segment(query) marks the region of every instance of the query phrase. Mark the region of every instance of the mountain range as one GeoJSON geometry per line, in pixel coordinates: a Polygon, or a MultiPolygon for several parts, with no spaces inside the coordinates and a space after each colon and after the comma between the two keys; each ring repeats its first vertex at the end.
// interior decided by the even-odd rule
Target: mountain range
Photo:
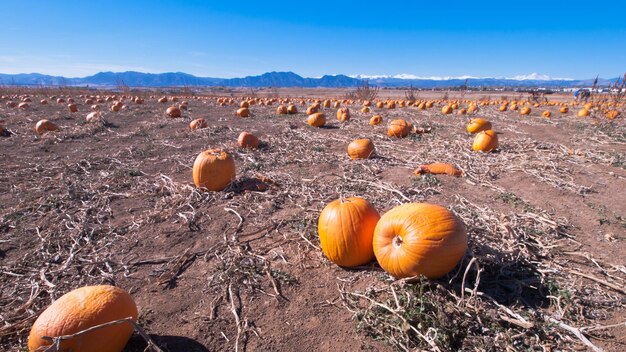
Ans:
{"type": "MultiPolygon", "coordinates": [[[[466,84],[471,87],[572,87],[591,86],[594,79],[587,79],[579,80],[563,78],[553,78],[543,75],[534,73],[526,76],[518,76],[510,78],[500,77],[473,77],[469,76],[453,77],[419,77],[414,75],[406,74],[391,76],[375,75],[371,76],[361,75],[327,75],[316,78],[306,78],[291,72],[270,72],[255,76],[249,76],[241,78],[222,78],[200,77],[181,72],[157,73],[127,72],[100,72],[94,75],[80,78],[71,78],[34,73],[26,74],[0,74],[0,85],[19,86],[78,86],[101,87],[118,87],[122,85],[132,87],[205,87],[213,86],[234,87],[298,87],[311,88],[324,87],[331,88],[354,87],[364,80],[368,80],[370,84],[382,87],[401,87],[434,88],[457,87],[466,84]]],[[[607,86],[618,78],[613,79],[598,79],[598,85],[607,86]]]]}

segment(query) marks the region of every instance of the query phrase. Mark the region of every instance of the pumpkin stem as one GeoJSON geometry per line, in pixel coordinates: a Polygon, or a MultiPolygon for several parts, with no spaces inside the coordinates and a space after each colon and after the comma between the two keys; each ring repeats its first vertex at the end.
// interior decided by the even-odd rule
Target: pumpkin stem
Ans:
{"type": "Polygon", "coordinates": [[[403,242],[402,238],[398,235],[397,235],[393,238],[392,242],[392,246],[393,244],[394,248],[400,248],[403,242]]]}

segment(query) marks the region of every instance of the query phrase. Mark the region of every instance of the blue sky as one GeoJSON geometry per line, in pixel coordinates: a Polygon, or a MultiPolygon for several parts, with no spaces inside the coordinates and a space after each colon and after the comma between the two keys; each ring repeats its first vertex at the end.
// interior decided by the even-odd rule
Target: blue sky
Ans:
{"type": "Polygon", "coordinates": [[[36,72],[73,77],[90,75],[100,71],[184,72],[207,77],[239,77],[273,71],[291,71],[307,77],[335,74],[396,75],[405,73],[424,77],[443,76],[511,77],[536,72],[554,77],[589,78],[598,74],[605,78],[621,76],[626,70],[626,1],[419,1],[387,1],[375,3],[350,1],[315,1],[301,6],[295,1],[262,2],[258,1],[52,1],[0,0],[0,31],[4,42],[0,50],[0,73],[25,73],[36,72]]]}

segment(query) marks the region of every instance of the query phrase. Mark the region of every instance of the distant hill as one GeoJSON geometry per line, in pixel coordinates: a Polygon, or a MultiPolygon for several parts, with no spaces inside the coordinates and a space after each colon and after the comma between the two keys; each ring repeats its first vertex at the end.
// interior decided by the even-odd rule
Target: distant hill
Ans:
{"type": "MultiPolygon", "coordinates": [[[[353,87],[357,85],[363,80],[367,79],[371,84],[382,87],[405,87],[412,86],[420,88],[434,88],[457,87],[463,85],[467,81],[467,86],[476,87],[571,87],[589,86],[593,84],[593,79],[582,80],[560,79],[554,79],[544,75],[536,74],[511,78],[483,78],[467,77],[422,78],[409,75],[387,76],[366,76],[326,75],[320,78],[305,78],[292,72],[269,72],[261,75],[227,79],[221,78],[200,77],[180,72],[161,73],[157,74],[129,71],[120,73],[110,72],[101,72],[94,75],[80,78],[70,78],[33,73],[29,74],[0,74],[0,85],[55,86],[61,85],[72,86],[115,87],[121,85],[126,85],[132,87],[190,87],[213,86],[238,87],[303,87],[308,88],[323,87],[332,88],[353,87]]],[[[616,80],[616,79],[599,79],[598,83],[602,86],[606,86],[616,80]]]]}

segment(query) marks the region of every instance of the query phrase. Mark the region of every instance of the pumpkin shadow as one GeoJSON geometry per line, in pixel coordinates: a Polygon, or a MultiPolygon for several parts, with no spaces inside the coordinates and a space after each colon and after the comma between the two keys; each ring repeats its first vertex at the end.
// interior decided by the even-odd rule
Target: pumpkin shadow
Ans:
{"type": "MultiPolygon", "coordinates": [[[[149,334],[150,338],[165,352],[176,352],[180,351],[191,352],[208,352],[209,350],[202,344],[190,338],[182,336],[163,335],[149,334]]],[[[135,334],[131,338],[123,351],[126,352],[141,352],[145,351],[147,344],[143,338],[135,334]]]]}
{"type": "Polygon", "coordinates": [[[318,128],[323,129],[339,129],[340,127],[336,125],[323,125],[325,126],[321,126],[318,128]]]}
{"type": "Polygon", "coordinates": [[[239,180],[234,183],[230,185],[230,191],[236,194],[241,194],[247,192],[264,192],[268,190],[272,181],[262,176],[258,176],[256,177],[246,177],[239,180]]]}

